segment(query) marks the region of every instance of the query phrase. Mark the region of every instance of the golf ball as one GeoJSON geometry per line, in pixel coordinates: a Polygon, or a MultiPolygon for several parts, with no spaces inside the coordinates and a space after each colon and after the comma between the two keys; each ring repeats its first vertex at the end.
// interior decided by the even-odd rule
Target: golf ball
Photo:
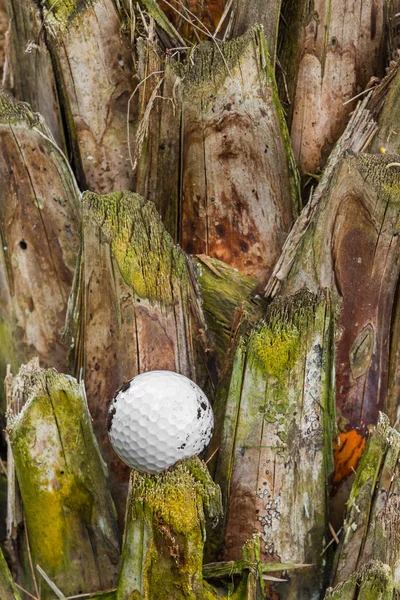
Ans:
{"type": "Polygon", "coordinates": [[[108,416],[108,432],[110,441],[118,456],[130,467],[139,471],[153,474],[158,473],[173,465],[178,461],[200,453],[209,443],[213,434],[214,418],[212,408],[203,391],[192,381],[186,377],[171,371],[151,371],[135,377],[118,391],[110,406],[108,416]]]}

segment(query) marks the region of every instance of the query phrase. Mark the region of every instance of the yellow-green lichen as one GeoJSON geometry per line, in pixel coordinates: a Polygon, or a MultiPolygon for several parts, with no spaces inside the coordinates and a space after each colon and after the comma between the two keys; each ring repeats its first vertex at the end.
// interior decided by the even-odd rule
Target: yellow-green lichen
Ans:
{"type": "Polygon", "coordinates": [[[371,184],[378,192],[384,192],[385,200],[395,202],[400,202],[400,156],[392,154],[379,155],[375,155],[363,153],[354,158],[357,162],[357,166],[367,182],[371,184]]]}
{"type": "Polygon", "coordinates": [[[26,123],[30,128],[38,124],[40,120],[40,116],[32,111],[30,107],[27,103],[18,101],[11,96],[6,90],[0,90],[0,123],[7,123],[16,124],[22,122],[26,123]]]}
{"type": "Polygon", "coordinates": [[[181,462],[158,475],[151,475],[132,472],[130,486],[130,490],[121,576],[118,591],[118,598],[130,598],[134,591],[141,600],[160,600],[167,597],[173,600],[197,598],[202,590],[202,572],[203,550],[205,535],[204,512],[213,520],[217,519],[221,512],[221,496],[219,488],[212,480],[206,467],[198,458],[194,457],[181,462]],[[136,551],[128,546],[136,542],[136,551]],[[144,542],[138,545],[139,538],[144,542]]]}
{"type": "Polygon", "coordinates": [[[316,296],[305,291],[297,294],[288,302],[278,303],[271,305],[267,319],[256,327],[251,336],[249,347],[250,351],[265,374],[279,382],[283,382],[288,374],[295,364],[300,351],[305,345],[306,341],[304,337],[308,324],[314,317],[317,300],[316,296]]]}
{"type": "Polygon", "coordinates": [[[179,463],[173,467],[157,475],[144,474],[132,471],[132,479],[133,501],[144,501],[154,514],[158,515],[177,533],[189,536],[191,532],[201,524],[202,517],[199,511],[199,503],[204,506],[206,515],[213,520],[218,519],[222,510],[220,489],[212,480],[206,466],[198,458],[194,457],[179,463]]]}
{"type": "Polygon", "coordinates": [[[94,0],[45,0],[43,11],[44,22],[47,29],[58,35],[64,33],[79,15],[85,12],[87,8],[94,4],[94,0]]]}
{"type": "Polygon", "coordinates": [[[87,221],[96,223],[110,243],[115,258],[125,283],[131,287],[139,297],[158,301],[165,304],[174,302],[175,298],[186,298],[189,293],[189,283],[186,256],[179,248],[175,247],[171,236],[166,230],[156,209],[154,203],[145,200],[140,196],[131,192],[117,192],[102,196],[88,191],[83,197],[84,213],[87,221]]]}
{"type": "MultiPolygon", "coordinates": [[[[21,368],[19,375],[10,381],[10,405],[8,417],[8,429],[30,540],[30,545],[34,562],[41,565],[46,572],[69,596],[81,589],[88,589],[97,578],[104,583],[104,588],[110,587],[119,557],[119,545],[115,511],[108,488],[106,473],[91,426],[91,421],[82,387],[71,377],[59,374],[55,370],[41,370],[35,360],[21,368]],[[85,556],[85,571],[81,569],[79,558],[85,556]]],[[[46,590],[41,597],[46,600],[51,590],[46,590]]]]}

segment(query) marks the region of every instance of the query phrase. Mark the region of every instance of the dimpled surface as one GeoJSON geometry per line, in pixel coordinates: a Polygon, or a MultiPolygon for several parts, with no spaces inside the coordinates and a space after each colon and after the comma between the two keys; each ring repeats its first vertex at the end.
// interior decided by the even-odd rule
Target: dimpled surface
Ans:
{"type": "Polygon", "coordinates": [[[211,440],[214,422],[212,408],[206,396],[196,384],[186,377],[170,371],[152,371],[136,376],[117,393],[110,407],[108,423],[110,441],[118,456],[130,467],[139,471],[156,474],[171,466],[180,460],[200,453],[211,440]]]}

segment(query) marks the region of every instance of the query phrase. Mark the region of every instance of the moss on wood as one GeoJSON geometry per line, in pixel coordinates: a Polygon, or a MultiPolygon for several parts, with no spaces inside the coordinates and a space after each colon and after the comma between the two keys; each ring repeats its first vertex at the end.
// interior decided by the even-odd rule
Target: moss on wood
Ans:
{"type": "MultiPolygon", "coordinates": [[[[174,600],[203,598],[202,567],[206,516],[213,521],[219,518],[221,511],[221,498],[219,489],[212,480],[205,465],[196,457],[181,462],[158,475],[143,474],[133,471],[131,476],[121,569],[117,596],[118,600],[125,600],[132,598],[139,600],[160,600],[166,598],[174,600]]],[[[211,588],[206,588],[207,594],[212,594],[211,588]]]]}
{"type": "Polygon", "coordinates": [[[165,229],[154,204],[131,192],[119,192],[103,195],[87,192],[83,196],[83,205],[87,217],[97,223],[110,242],[114,255],[125,283],[131,287],[139,297],[167,304],[173,301],[175,293],[179,290],[183,297],[188,294],[189,284],[186,256],[179,248],[175,247],[171,236],[165,229]]]}
{"type": "MultiPolygon", "coordinates": [[[[65,595],[111,588],[115,584],[119,557],[119,540],[114,506],[108,489],[107,472],[94,437],[83,386],[68,376],[59,374],[53,370],[43,370],[33,361],[20,369],[18,376],[11,381],[11,405],[8,416],[8,430],[20,489],[22,497],[34,564],[39,564],[65,595]],[[85,557],[85,568],[82,568],[81,556],[85,557]]],[[[42,591],[42,599],[53,597],[48,587],[42,591]]]]}

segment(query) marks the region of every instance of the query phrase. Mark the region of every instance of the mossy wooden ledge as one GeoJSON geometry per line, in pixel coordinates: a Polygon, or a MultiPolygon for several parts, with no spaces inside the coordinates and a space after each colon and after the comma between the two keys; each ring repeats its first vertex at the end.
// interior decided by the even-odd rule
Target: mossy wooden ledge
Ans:
{"type": "Polygon", "coordinates": [[[215,522],[221,515],[221,497],[219,488],[212,480],[205,465],[197,457],[186,460],[157,475],[148,475],[132,471],[131,475],[127,508],[121,570],[118,587],[117,600],[163,600],[197,600],[216,598],[207,583],[204,587],[202,576],[203,550],[205,538],[205,516],[215,522]]]}
{"type": "Polygon", "coordinates": [[[12,579],[11,574],[9,570],[1,549],[0,550],[0,596],[1,600],[21,600],[20,595],[12,579]]]}
{"type": "Polygon", "coordinates": [[[379,561],[370,561],[358,571],[350,576],[345,582],[339,584],[333,588],[329,588],[325,596],[325,600],[392,600],[398,596],[394,596],[393,576],[389,566],[379,561]]]}
{"type": "MultiPolygon", "coordinates": [[[[39,565],[62,592],[67,596],[110,589],[115,586],[120,552],[120,545],[115,509],[109,492],[107,471],[93,433],[90,415],[87,406],[84,387],[71,377],[59,374],[54,370],[41,370],[36,361],[30,361],[10,383],[10,403],[7,428],[23,503],[32,556],[33,564],[39,565]]],[[[54,594],[47,585],[42,584],[41,600],[53,598],[54,594]]]]}

